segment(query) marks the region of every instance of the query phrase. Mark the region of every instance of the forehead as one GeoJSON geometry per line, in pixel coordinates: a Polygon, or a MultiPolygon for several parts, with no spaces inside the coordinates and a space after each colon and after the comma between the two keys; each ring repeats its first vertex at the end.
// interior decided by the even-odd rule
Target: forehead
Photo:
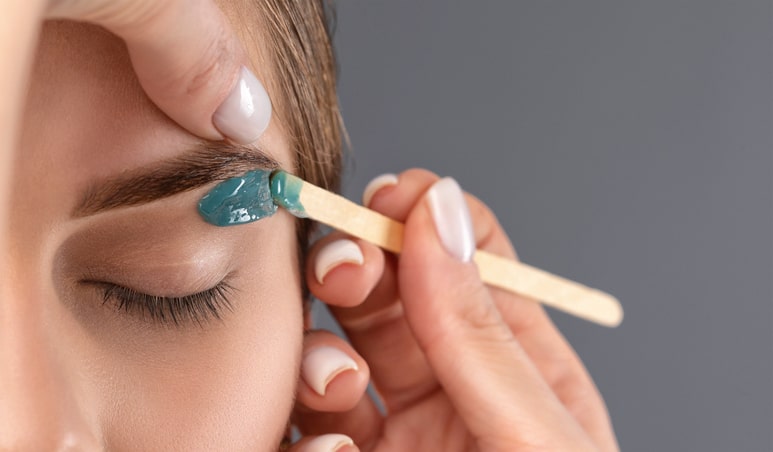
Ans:
{"type": "MultiPolygon", "coordinates": [[[[22,140],[23,151],[18,173],[28,176],[22,179],[46,179],[49,186],[56,186],[57,191],[82,190],[94,181],[178,156],[197,139],[172,121],[147,98],[135,77],[127,50],[122,41],[99,27],[63,21],[45,23],[31,80],[22,140]]],[[[274,120],[258,144],[285,167],[292,167],[291,154],[276,124],[274,120]]],[[[267,80],[271,71],[259,46],[251,44],[248,51],[252,68],[262,80],[267,80]]]]}

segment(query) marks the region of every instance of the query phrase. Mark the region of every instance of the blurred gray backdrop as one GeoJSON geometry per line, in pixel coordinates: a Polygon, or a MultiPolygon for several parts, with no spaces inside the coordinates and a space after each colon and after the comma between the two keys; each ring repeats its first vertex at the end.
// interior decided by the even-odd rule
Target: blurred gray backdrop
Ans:
{"type": "Polygon", "coordinates": [[[418,166],[452,177],[491,206],[512,238],[522,260],[618,295],[627,315],[619,329],[607,329],[555,312],[550,313],[584,360],[606,399],[623,451],[772,451],[773,443],[773,2],[745,0],[428,1],[348,1],[339,1],[336,39],[340,65],[340,99],[353,146],[345,179],[344,193],[356,201],[372,176],[418,166]]]}

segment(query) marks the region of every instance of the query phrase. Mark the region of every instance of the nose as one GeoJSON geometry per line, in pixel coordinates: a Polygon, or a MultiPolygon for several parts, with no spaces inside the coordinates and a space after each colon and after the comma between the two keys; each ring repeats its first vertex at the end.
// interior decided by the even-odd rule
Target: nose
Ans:
{"type": "Polygon", "coordinates": [[[39,451],[102,450],[99,442],[84,413],[83,403],[79,403],[74,377],[57,351],[58,344],[49,322],[44,322],[39,303],[15,290],[12,283],[3,276],[0,286],[0,451],[39,451]]]}

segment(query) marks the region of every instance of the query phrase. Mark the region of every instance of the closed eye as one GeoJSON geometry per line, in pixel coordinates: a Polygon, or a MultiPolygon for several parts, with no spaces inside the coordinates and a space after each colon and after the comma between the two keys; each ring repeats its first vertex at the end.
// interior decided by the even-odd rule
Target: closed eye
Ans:
{"type": "Polygon", "coordinates": [[[209,289],[188,295],[176,297],[167,297],[146,294],[127,287],[102,281],[85,280],[81,283],[96,286],[101,292],[103,304],[112,303],[118,311],[136,315],[143,319],[165,325],[172,324],[176,326],[181,326],[188,323],[195,323],[201,326],[214,319],[221,320],[225,310],[233,311],[229,298],[234,289],[224,280],[209,289]]]}

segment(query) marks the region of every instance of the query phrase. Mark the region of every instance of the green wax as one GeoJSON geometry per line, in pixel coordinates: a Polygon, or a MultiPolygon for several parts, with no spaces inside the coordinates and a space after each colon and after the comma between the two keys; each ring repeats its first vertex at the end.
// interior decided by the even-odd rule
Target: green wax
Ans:
{"type": "Polygon", "coordinates": [[[303,180],[284,171],[278,170],[271,175],[270,186],[271,195],[275,204],[284,208],[293,215],[300,218],[304,218],[308,217],[304,208],[300,200],[300,193],[303,187],[303,180]]]}
{"type": "Polygon", "coordinates": [[[246,173],[242,176],[228,179],[220,183],[199,201],[198,211],[206,222],[218,226],[229,226],[249,223],[274,214],[278,208],[273,201],[270,185],[271,172],[267,170],[254,170],[246,173]]]}

